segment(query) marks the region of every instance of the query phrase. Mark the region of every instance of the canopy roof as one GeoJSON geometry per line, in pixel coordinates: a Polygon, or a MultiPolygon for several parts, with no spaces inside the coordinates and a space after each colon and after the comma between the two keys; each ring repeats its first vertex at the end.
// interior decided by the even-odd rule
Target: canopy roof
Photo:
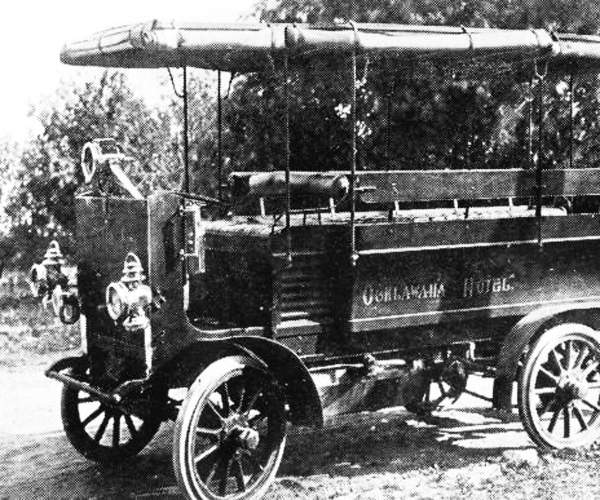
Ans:
{"type": "Polygon", "coordinates": [[[348,54],[355,50],[360,54],[384,55],[409,60],[416,57],[459,58],[467,59],[481,55],[497,56],[499,60],[519,58],[547,58],[565,64],[600,71],[600,36],[591,36],[552,33],[546,30],[507,30],[480,28],[347,23],[337,25],[247,24],[222,24],[168,23],[152,22],[121,27],[98,33],[86,39],[68,44],[63,48],[61,59],[64,63],[76,65],[133,68],[147,68],[187,66],[236,72],[258,71],[270,67],[287,53],[291,64],[298,61],[348,54]]]}

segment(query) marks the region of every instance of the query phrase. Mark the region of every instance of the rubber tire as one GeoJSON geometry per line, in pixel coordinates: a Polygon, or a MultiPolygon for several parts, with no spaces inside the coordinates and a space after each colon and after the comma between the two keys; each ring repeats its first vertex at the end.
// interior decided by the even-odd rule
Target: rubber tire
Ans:
{"type": "Polygon", "coordinates": [[[79,405],[78,399],[80,393],[87,394],[83,391],[64,385],[62,390],[61,407],[61,413],[64,431],[67,437],[75,449],[87,459],[98,462],[108,464],[121,462],[134,456],[141,452],[152,439],[157,432],[162,422],[161,412],[157,410],[150,418],[145,419],[138,430],[137,437],[116,448],[97,443],[86,431],[82,424],[78,409],[79,405]]]}
{"type": "Polygon", "coordinates": [[[542,334],[535,342],[527,354],[525,361],[518,378],[518,405],[520,417],[524,427],[532,441],[544,450],[575,448],[593,444],[600,436],[600,417],[592,432],[582,433],[578,439],[572,439],[568,444],[555,441],[550,441],[539,432],[534,421],[534,417],[531,412],[531,392],[530,387],[532,383],[533,370],[536,363],[550,343],[556,343],[561,338],[568,340],[569,336],[577,335],[581,337],[587,337],[593,342],[597,344],[600,353],[600,334],[588,326],[574,323],[564,323],[551,328],[542,334]]]}
{"type": "MultiPolygon", "coordinates": [[[[272,376],[264,365],[253,359],[245,356],[230,356],[218,360],[209,365],[199,376],[190,388],[179,412],[175,427],[173,446],[173,464],[179,487],[188,499],[215,500],[224,498],[206,490],[203,485],[195,481],[195,475],[188,466],[188,437],[193,426],[194,430],[199,407],[203,407],[206,400],[221,384],[249,369],[255,370],[272,379],[274,387],[279,392],[282,416],[285,410],[283,396],[272,376]]],[[[275,457],[265,475],[260,478],[250,491],[237,495],[225,497],[232,500],[253,500],[261,498],[273,481],[276,475],[284,452],[286,439],[285,428],[285,416],[283,418],[282,438],[275,453],[275,457]]]]}

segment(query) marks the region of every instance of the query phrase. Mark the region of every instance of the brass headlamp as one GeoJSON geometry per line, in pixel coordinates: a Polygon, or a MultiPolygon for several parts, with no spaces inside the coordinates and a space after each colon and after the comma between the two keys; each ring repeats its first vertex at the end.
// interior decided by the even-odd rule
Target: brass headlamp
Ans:
{"type": "Polygon", "coordinates": [[[109,284],[106,290],[106,301],[107,311],[110,317],[116,322],[122,322],[123,327],[128,331],[132,331],[144,329],[149,325],[149,319],[146,312],[152,301],[152,292],[150,287],[142,282],[146,281],[140,259],[134,253],[130,252],[125,259],[123,271],[123,275],[120,281],[109,284]]]}

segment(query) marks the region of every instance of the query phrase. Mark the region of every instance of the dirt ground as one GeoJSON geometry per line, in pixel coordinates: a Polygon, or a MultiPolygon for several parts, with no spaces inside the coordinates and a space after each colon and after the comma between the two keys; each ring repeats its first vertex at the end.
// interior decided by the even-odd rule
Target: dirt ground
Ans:
{"type": "MultiPolygon", "coordinates": [[[[266,499],[359,499],[522,498],[583,499],[600,498],[599,459],[595,451],[546,455],[540,456],[532,446],[517,419],[502,422],[482,406],[480,401],[466,397],[451,408],[438,412],[425,422],[400,409],[331,418],[321,430],[291,428],[285,456],[277,479],[266,499]]],[[[84,460],[70,445],[62,433],[59,410],[60,384],[43,376],[43,365],[0,369],[0,498],[180,498],[171,466],[172,424],[166,424],[146,450],[125,465],[106,467],[84,460]]]]}

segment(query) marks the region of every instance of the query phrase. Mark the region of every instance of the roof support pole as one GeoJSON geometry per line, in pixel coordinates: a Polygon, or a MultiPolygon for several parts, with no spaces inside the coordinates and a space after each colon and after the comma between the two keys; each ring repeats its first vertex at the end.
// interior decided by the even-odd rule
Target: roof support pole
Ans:
{"type": "Polygon", "coordinates": [[[573,69],[570,75],[569,86],[569,134],[570,138],[569,143],[569,168],[572,169],[574,164],[574,152],[573,148],[574,144],[574,79],[575,77],[573,69]]]}
{"type": "Polygon", "coordinates": [[[222,202],[222,74],[221,70],[218,70],[217,75],[217,94],[218,92],[217,101],[217,164],[218,200],[222,202]]]}
{"type": "Polygon", "coordinates": [[[536,62],[535,70],[538,81],[538,139],[537,150],[536,173],[536,216],[538,224],[538,243],[540,247],[543,245],[542,234],[542,210],[543,184],[543,173],[545,156],[544,153],[544,100],[544,84],[547,71],[547,62],[543,73],[539,73],[536,62]]]}
{"type": "MultiPolygon", "coordinates": [[[[188,195],[190,192],[189,160],[189,134],[188,111],[188,93],[187,66],[184,59],[183,66],[183,89],[182,93],[183,103],[183,149],[184,170],[182,191],[188,195]]],[[[189,280],[188,263],[185,257],[185,248],[186,234],[188,229],[186,225],[185,209],[186,203],[182,197],[180,206],[181,220],[180,224],[182,248],[180,251],[181,261],[181,267],[184,291],[183,308],[187,311],[189,304],[189,280]]]]}
{"type": "Polygon", "coordinates": [[[527,100],[528,104],[528,109],[527,152],[527,168],[533,169],[534,167],[533,141],[534,125],[533,113],[534,113],[533,81],[533,77],[529,80],[528,89],[528,96],[527,100]]]}
{"type": "Polygon", "coordinates": [[[357,54],[358,36],[356,24],[351,23],[354,30],[354,44],[351,56],[351,152],[350,198],[351,203],[350,212],[351,240],[351,256],[352,266],[356,265],[358,254],[356,250],[356,232],[355,228],[356,208],[356,180],[357,158],[357,129],[356,125],[357,111],[357,91],[356,87],[357,73],[357,54]]]}
{"type": "Polygon", "coordinates": [[[284,116],[285,167],[286,206],[286,242],[287,262],[289,266],[292,261],[291,221],[290,219],[291,205],[290,174],[290,160],[291,156],[290,143],[290,107],[289,84],[289,77],[288,56],[286,52],[284,59],[284,105],[285,107],[284,116]]]}
{"type": "Polygon", "coordinates": [[[391,157],[390,153],[391,141],[391,132],[390,128],[391,124],[391,115],[392,107],[393,87],[388,90],[386,98],[386,167],[389,171],[391,167],[391,157]]]}
{"type": "Polygon", "coordinates": [[[183,130],[184,156],[184,169],[183,190],[186,194],[190,192],[189,157],[189,134],[188,111],[188,89],[187,66],[184,61],[183,70],[183,124],[184,132],[183,130]]]}

